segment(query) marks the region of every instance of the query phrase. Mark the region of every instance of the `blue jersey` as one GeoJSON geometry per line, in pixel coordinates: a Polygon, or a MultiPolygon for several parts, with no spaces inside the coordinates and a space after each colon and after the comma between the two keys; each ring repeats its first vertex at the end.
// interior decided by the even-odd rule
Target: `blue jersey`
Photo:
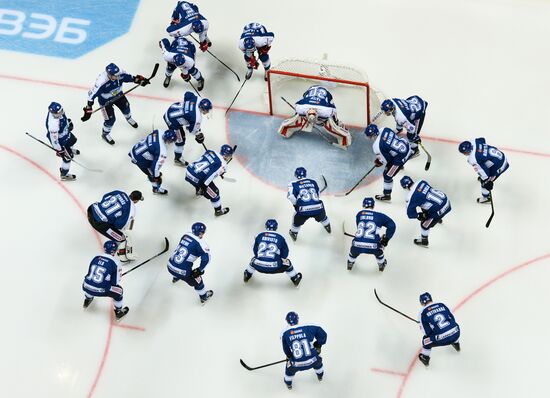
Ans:
{"type": "Polygon", "coordinates": [[[414,123],[419,120],[426,110],[427,102],[418,96],[411,96],[404,100],[396,98],[392,99],[392,100],[396,106],[410,123],[414,123]]]}
{"type": "Polygon", "coordinates": [[[203,185],[208,186],[216,177],[225,172],[226,162],[221,155],[211,150],[208,150],[196,161],[189,165],[187,168],[186,178],[190,179],[195,185],[203,185]]]}
{"type": "Polygon", "coordinates": [[[273,231],[264,231],[256,236],[253,248],[254,256],[253,262],[255,268],[264,273],[279,272],[283,266],[282,260],[288,258],[289,252],[287,243],[284,237],[278,233],[273,231]]]}
{"type": "Polygon", "coordinates": [[[318,185],[316,181],[308,178],[293,181],[289,184],[287,196],[288,198],[294,206],[298,214],[306,216],[310,216],[318,214],[324,210],[323,202],[319,198],[320,193],[318,185]]]}
{"type": "Polygon", "coordinates": [[[435,340],[442,340],[460,332],[459,326],[456,322],[454,317],[446,305],[439,303],[433,303],[423,308],[419,316],[420,322],[424,335],[430,337],[435,337],[435,340]]]}
{"type": "Polygon", "coordinates": [[[164,116],[164,120],[169,128],[175,131],[181,128],[186,127],[189,133],[194,135],[199,133],[201,129],[202,115],[198,106],[202,98],[198,97],[190,92],[186,92],[184,96],[184,101],[180,102],[174,103],[169,107],[164,116]]]}
{"type": "Polygon", "coordinates": [[[316,340],[321,346],[325,344],[327,339],[327,334],[320,326],[314,325],[296,325],[294,326],[290,326],[283,331],[281,338],[284,353],[290,360],[293,367],[305,367],[310,366],[317,361],[318,354],[313,344],[316,340]]]}
{"type": "Polygon", "coordinates": [[[410,150],[409,142],[405,139],[399,137],[394,131],[389,128],[384,128],[378,136],[373,145],[373,150],[379,160],[385,165],[390,165],[403,166],[408,159],[410,150]]]}
{"type": "Polygon", "coordinates": [[[118,229],[122,229],[134,218],[135,212],[135,206],[127,194],[118,190],[116,190],[105,194],[99,202],[93,203],[92,208],[92,214],[96,221],[105,222],[113,226],[118,229]]]}
{"type": "Polygon", "coordinates": [[[121,70],[116,80],[113,81],[109,79],[107,72],[103,72],[99,75],[93,88],[88,91],[88,101],[93,102],[97,98],[100,105],[105,105],[109,101],[115,98],[122,96],[122,85],[126,82],[133,82],[134,78],[133,76],[121,70]]]}
{"type": "Polygon", "coordinates": [[[69,127],[69,123],[67,118],[65,114],[64,114],[59,118],[54,117],[52,113],[48,111],[47,117],[45,123],[47,131],[47,137],[51,144],[54,149],[60,151],[66,144],[67,146],[70,136],[69,127]]]}
{"type": "Polygon", "coordinates": [[[496,178],[505,171],[509,166],[508,162],[504,153],[499,150],[496,147],[487,145],[484,138],[478,138],[472,143],[473,149],[468,158],[468,162],[472,165],[483,181],[489,178],[496,178]]]}
{"type": "Polygon", "coordinates": [[[312,86],[303,94],[303,98],[295,103],[298,105],[315,105],[327,107],[335,108],[332,94],[325,88],[321,86],[312,86]]]}
{"type": "Polygon", "coordinates": [[[141,167],[139,168],[145,168],[150,169],[153,174],[153,177],[160,177],[160,170],[167,156],[167,151],[165,143],[159,135],[158,130],[155,130],[142,140],[135,144],[129,154],[133,161],[141,167]]]}
{"type": "Polygon", "coordinates": [[[385,214],[366,209],[358,212],[356,218],[357,231],[353,240],[352,245],[360,249],[379,249],[379,247],[381,228],[386,227],[385,235],[389,241],[394,235],[396,228],[395,222],[385,214]]]}
{"type": "Polygon", "coordinates": [[[93,294],[100,295],[108,292],[112,286],[118,286],[121,275],[121,268],[117,260],[111,255],[104,253],[93,258],[89,266],[88,272],[84,279],[83,287],[88,293],[93,294]]]}
{"type": "Polygon", "coordinates": [[[180,24],[182,22],[192,23],[194,20],[201,19],[205,19],[199,12],[198,6],[192,3],[185,1],[178,1],[178,2],[172,14],[172,20],[180,20],[180,24]]]}
{"type": "Polygon", "coordinates": [[[436,219],[441,218],[451,210],[450,202],[446,194],[433,188],[424,180],[419,180],[410,189],[409,196],[407,200],[407,216],[411,219],[417,218],[418,215],[416,207],[420,207],[424,213],[427,213],[427,218],[432,218],[436,219]]]}
{"type": "Polygon", "coordinates": [[[248,37],[274,37],[274,33],[270,32],[268,32],[265,26],[261,24],[253,22],[248,24],[244,26],[243,31],[240,38],[242,39],[248,37]]]}
{"type": "Polygon", "coordinates": [[[194,60],[195,58],[196,48],[194,44],[190,41],[183,37],[176,37],[172,42],[169,47],[166,48],[166,50],[172,53],[184,55],[194,60]]]}
{"type": "Polygon", "coordinates": [[[199,257],[201,261],[199,267],[203,271],[210,261],[209,248],[205,241],[190,232],[184,235],[183,235],[178,245],[169,260],[168,267],[169,271],[183,277],[190,277],[194,261],[199,257]]]}

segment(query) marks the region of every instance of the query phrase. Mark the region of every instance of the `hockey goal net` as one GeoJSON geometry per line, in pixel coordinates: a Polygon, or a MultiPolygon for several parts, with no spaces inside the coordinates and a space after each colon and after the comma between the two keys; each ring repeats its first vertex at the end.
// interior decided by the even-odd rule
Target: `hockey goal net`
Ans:
{"type": "Polygon", "coordinates": [[[380,95],[369,83],[366,74],[357,69],[348,66],[329,63],[324,60],[318,61],[299,59],[287,59],[268,70],[268,98],[270,115],[289,115],[292,111],[289,107],[280,97],[284,97],[288,102],[294,104],[310,86],[317,84],[326,87],[332,94],[337,108],[339,120],[350,126],[364,127],[371,121],[371,117],[380,110],[380,95]]]}

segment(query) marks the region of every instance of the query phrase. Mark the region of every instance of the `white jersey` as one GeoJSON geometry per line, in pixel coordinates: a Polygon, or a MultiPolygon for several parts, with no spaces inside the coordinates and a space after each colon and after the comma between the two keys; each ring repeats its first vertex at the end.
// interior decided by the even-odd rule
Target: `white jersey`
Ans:
{"type": "Polygon", "coordinates": [[[302,104],[298,104],[295,108],[298,115],[302,116],[306,116],[308,110],[312,108],[316,109],[318,118],[322,118],[327,119],[333,116],[336,117],[336,108],[325,106],[320,105],[302,104]]]}

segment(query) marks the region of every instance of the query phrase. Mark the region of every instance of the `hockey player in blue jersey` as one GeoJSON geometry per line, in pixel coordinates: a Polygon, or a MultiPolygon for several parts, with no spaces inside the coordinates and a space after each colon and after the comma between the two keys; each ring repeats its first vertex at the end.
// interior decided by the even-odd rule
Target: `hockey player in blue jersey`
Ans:
{"type": "Polygon", "coordinates": [[[322,346],[326,343],[327,338],[327,334],[322,327],[311,324],[298,325],[299,319],[297,312],[289,312],[285,319],[289,326],[283,331],[281,337],[283,350],[288,359],[285,371],[284,381],[288,389],[292,389],[292,385],[294,376],[298,371],[304,371],[313,368],[319,381],[322,381],[324,373],[322,357],[320,355],[322,346]]]}
{"type": "Polygon", "coordinates": [[[85,297],[83,307],[87,308],[96,297],[109,297],[113,299],[115,317],[118,321],[129,312],[129,308],[123,305],[123,289],[120,285],[121,271],[121,266],[118,260],[114,256],[118,246],[117,242],[109,240],[104,243],[104,249],[105,253],[94,257],[90,264],[82,285],[85,297]]]}
{"type": "Polygon", "coordinates": [[[405,163],[409,160],[411,153],[408,141],[398,136],[394,131],[389,128],[385,128],[380,132],[378,128],[375,124],[370,124],[365,131],[365,135],[370,139],[374,139],[373,147],[373,151],[376,157],[375,164],[377,167],[384,166],[383,177],[384,182],[382,195],[375,195],[376,199],[382,201],[390,201],[393,187],[393,178],[403,167],[405,163]]]}
{"type": "Polygon", "coordinates": [[[187,167],[185,180],[189,182],[195,188],[197,196],[203,196],[212,202],[215,212],[215,216],[221,216],[229,212],[229,207],[222,208],[219,190],[214,183],[214,179],[219,176],[223,176],[227,168],[227,164],[232,157],[233,153],[233,148],[225,143],[221,148],[219,154],[212,150],[208,150],[197,160],[187,167]]]}
{"type": "Polygon", "coordinates": [[[55,151],[57,156],[61,158],[62,162],[60,168],[60,179],[64,181],[70,181],[76,179],[75,174],[69,174],[71,161],[75,155],[81,154],[79,150],[72,147],[77,143],[77,139],[72,132],[74,127],[72,121],[65,115],[64,110],[60,104],[56,102],[52,102],[49,106],[45,124],[47,132],[47,137],[55,151]]]}
{"type": "Polygon", "coordinates": [[[289,233],[294,242],[296,241],[300,228],[309,218],[313,218],[318,222],[320,222],[328,233],[331,233],[331,226],[325,210],[323,202],[319,199],[320,191],[317,183],[315,180],[307,178],[307,173],[306,169],[302,167],[298,167],[294,174],[297,180],[290,182],[288,188],[287,197],[294,207],[295,211],[292,224],[289,233]]]}
{"type": "Polygon", "coordinates": [[[134,260],[134,254],[129,231],[132,230],[135,216],[135,208],[134,204],[144,199],[140,191],[132,191],[130,195],[118,190],[104,194],[101,200],[90,205],[87,210],[87,215],[90,225],[97,231],[104,236],[117,242],[123,246],[119,249],[118,254],[123,262],[134,260]]]}
{"type": "Polygon", "coordinates": [[[296,102],[295,109],[295,115],[283,121],[277,132],[285,138],[290,138],[294,133],[300,131],[311,132],[313,128],[319,127],[323,127],[325,131],[338,141],[332,144],[342,149],[346,149],[352,143],[351,135],[342,123],[340,123],[337,117],[337,112],[332,95],[325,87],[316,85],[311,87],[303,94],[303,98],[296,102]]]}
{"type": "Polygon", "coordinates": [[[255,55],[256,49],[258,52],[258,57],[264,68],[264,80],[267,81],[267,72],[270,68],[271,64],[269,54],[274,37],[274,33],[267,31],[266,27],[258,23],[253,22],[244,26],[239,42],[238,47],[244,54],[244,59],[247,65],[247,71],[245,79],[250,79],[254,69],[257,69],[259,65],[255,55]]]}
{"type": "Polygon", "coordinates": [[[160,170],[163,165],[167,155],[166,144],[173,143],[176,139],[176,133],[171,130],[166,130],[162,135],[162,139],[158,130],[154,131],[134,145],[128,155],[133,163],[138,166],[141,171],[146,174],[152,185],[153,194],[166,195],[169,191],[161,187],[162,183],[162,174],[160,170]]]}
{"type": "Polygon", "coordinates": [[[94,86],[89,90],[87,104],[84,108],[84,115],[81,119],[84,121],[89,119],[92,113],[92,107],[96,98],[97,98],[100,106],[104,106],[102,113],[104,120],[102,132],[102,139],[106,141],[109,145],[114,145],[115,141],[109,136],[116,119],[113,106],[117,106],[123,114],[126,120],[135,129],[138,125],[132,117],[129,103],[122,90],[122,84],[132,82],[144,86],[150,84],[149,80],[141,75],[130,75],[113,63],[110,63],[98,77],[94,86]]]}
{"type": "Polygon", "coordinates": [[[265,224],[266,231],[257,235],[255,239],[253,249],[254,255],[244,273],[244,283],[248,282],[252,277],[253,273],[257,271],[261,273],[272,274],[285,272],[290,278],[294,285],[298,286],[302,278],[302,274],[296,271],[288,258],[289,252],[288,246],[283,236],[276,232],[278,225],[277,221],[273,219],[268,219],[265,224]]]}
{"type": "Polygon", "coordinates": [[[471,164],[478,175],[478,179],[481,184],[481,197],[477,198],[477,203],[491,203],[491,197],[490,193],[493,188],[494,182],[497,178],[507,170],[509,166],[507,159],[503,152],[492,146],[486,144],[485,138],[480,137],[472,141],[465,141],[459,144],[459,152],[468,157],[468,163],[471,164]]]}
{"type": "Polygon", "coordinates": [[[174,163],[179,166],[185,167],[189,164],[182,158],[183,149],[186,139],[185,129],[190,134],[194,136],[196,143],[203,144],[204,140],[204,136],[201,130],[202,117],[210,112],[212,108],[212,104],[210,100],[206,98],[202,98],[197,96],[191,92],[185,92],[183,100],[184,101],[173,103],[164,114],[164,120],[168,128],[176,133],[177,138],[174,149],[175,156],[174,163]]]}
{"type": "Polygon", "coordinates": [[[381,105],[381,110],[388,116],[392,115],[395,120],[397,133],[400,134],[405,127],[407,137],[412,151],[411,159],[419,155],[418,145],[421,141],[420,134],[423,124],[428,104],[429,103],[418,96],[412,96],[405,99],[400,99],[396,98],[384,100],[381,105]]]}
{"type": "Polygon", "coordinates": [[[384,257],[384,250],[395,233],[396,227],[395,222],[385,214],[373,211],[375,203],[373,197],[368,197],[363,200],[363,206],[364,210],[359,211],[356,216],[356,220],[357,230],[353,239],[347,261],[347,269],[351,271],[359,254],[371,254],[375,256],[378,264],[379,271],[383,272],[388,262],[384,257]],[[381,230],[385,227],[385,231],[381,230]]]}
{"type": "Polygon", "coordinates": [[[196,90],[200,91],[203,89],[205,81],[201,73],[195,66],[195,57],[196,49],[193,43],[183,37],[178,37],[170,43],[168,39],[162,39],[159,43],[164,59],[167,63],[165,74],[165,79],[163,83],[163,87],[168,87],[170,83],[171,77],[175,69],[179,67],[181,71],[180,75],[185,82],[190,82],[192,76],[197,82],[196,90]]]}
{"type": "Polygon", "coordinates": [[[172,14],[172,20],[166,31],[173,37],[189,36],[193,33],[198,34],[201,51],[205,52],[213,44],[208,37],[209,21],[201,14],[200,14],[198,6],[192,3],[185,1],[178,1],[178,2],[172,14]]]}
{"type": "Polygon", "coordinates": [[[446,346],[451,345],[458,353],[461,349],[459,341],[460,333],[460,328],[451,312],[447,306],[441,303],[433,303],[431,296],[427,291],[419,296],[420,303],[423,307],[419,315],[420,328],[423,334],[422,349],[418,357],[421,362],[427,367],[429,366],[431,350],[433,347],[446,346]]]}
{"type": "Polygon", "coordinates": [[[170,258],[167,267],[168,271],[172,276],[172,282],[175,283],[181,280],[185,281],[189,286],[193,287],[199,296],[201,303],[204,304],[213,294],[213,290],[206,290],[202,276],[206,267],[210,261],[209,247],[203,239],[206,229],[205,223],[197,222],[191,226],[191,232],[184,234],[173,254],[170,258]],[[193,269],[193,262],[200,257],[200,265],[193,269]]]}
{"type": "Polygon", "coordinates": [[[424,247],[428,247],[429,243],[428,238],[429,234],[429,230],[442,221],[443,217],[451,211],[451,204],[446,194],[433,188],[424,180],[420,180],[415,183],[409,176],[404,176],[400,181],[401,186],[405,189],[410,190],[407,200],[407,215],[409,219],[417,219],[420,221],[421,233],[421,237],[412,241],[417,245],[424,247]],[[420,207],[420,212],[416,209],[420,207]]]}

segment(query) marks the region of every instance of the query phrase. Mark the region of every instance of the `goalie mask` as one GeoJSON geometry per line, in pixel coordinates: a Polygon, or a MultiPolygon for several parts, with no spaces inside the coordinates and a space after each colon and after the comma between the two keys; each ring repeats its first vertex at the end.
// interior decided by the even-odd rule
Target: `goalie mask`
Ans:
{"type": "Polygon", "coordinates": [[[309,123],[315,123],[317,120],[317,110],[313,108],[309,108],[306,114],[307,119],[309,123]]]}

